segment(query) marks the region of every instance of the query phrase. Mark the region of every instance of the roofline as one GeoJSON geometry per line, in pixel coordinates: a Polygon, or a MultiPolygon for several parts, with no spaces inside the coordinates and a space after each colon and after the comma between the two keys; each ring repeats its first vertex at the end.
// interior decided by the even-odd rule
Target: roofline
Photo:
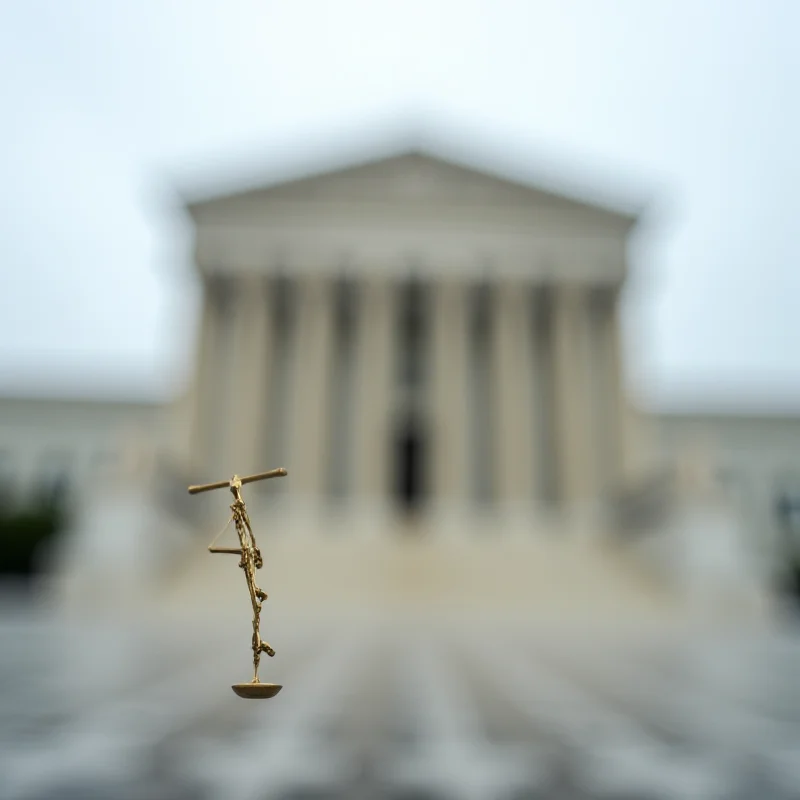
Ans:
{"type": "Polygon", "coordinates": [[[688,406],[684,408],[654,409],[646,409],[645,414],[664,420],[678,420],[763,421],[800,421],[800,404],[792,408],[744,407],[738,408],[699,406],[695,408],[688,406]]]}
{"type": "Polygon", "coordinates": [[[696,378],[692,381],[687,380],[671,385],[661,385],[660,390],[653,386],[645,393],[638,392],[638,405],[647,414],[661,418],[750,419],[800,419],[800,386],[787,387],[779,381],[762,382],[759,386],[747,385],[741,380],[730,376],[726,381],[721,375],[716,386],[706,379],[696,378]]]}
{"type": "MultiPolygon", "coordinates": [[[[529,165],[546,161],[527,152],[519,154],[512,164],[502,147],[495,146],[495,155],[490,154],[492,147],[488,140],[462,142],[447,136],[425,136],[415,132],[365,138],[363,130],[360,136],[349,137],[343,146],[308,146],[308,154],[299,154],[296,139],[274,149],[275,155],[269,167],[259,173],[259,177],[231,182],[229,177],[219,182],[229,188],[205,192],[176,188],[177,194],[187,212],[194,218],[196,210],[209,203],[331,175],[348,170],[373,165],[389,159],[410,155],[427,157],[455,167],[473,171],[504,182],[523,190],[541,191],[618,218],[633,228],[654,204],[650,202],[604,198],[583,179],[570,180],[564,177],[567,170],[559,170],[560,178],[547,178],[542,170],[536,175],[529,169],[529,165]]],[[[228,174],[240,172],[252,175],[252,169],[230,167],[228,174]]],[[[616,184],[614,180],[607,180],[606,185],[616,184]]]]}
{"type": "Polygon", "coordinates": [[[95,405],[114,407],[127,407],[154,408],[165,407],[169,401],[155,397],[137,396],[123,396],[99,393],[94,395],[61,393],[13,392],[0,392],[0,406],[4,403],[56,404],[64,406],[95,405]]]}
{"type": "MultiPolygon", "coordinates": [[[[789,407],[765,406],[759,407],[755,405],[734,407],[721,405],[715,407],[706,403],[694,405],[688,404],[659,407],[651,404],[638,406],[645,417],[667,420],[709,420],[800,421],[800,401],[789,407]]],[[[60,392],[0,392],[0,405],[6,402],[42,404],[79,405],[98,405],[114,407],[139,407],[145,409],[154,409],[165,408],[170,405],[171,399],[148,396],[123,396],[108,394],[79,395],[60,392]]]]}

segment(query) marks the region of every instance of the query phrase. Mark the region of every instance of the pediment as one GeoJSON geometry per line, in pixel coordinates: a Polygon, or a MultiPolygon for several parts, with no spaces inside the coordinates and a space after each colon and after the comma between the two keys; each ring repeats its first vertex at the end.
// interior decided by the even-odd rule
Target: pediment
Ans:
{"type": "Polygon", "coordinates": [[[347,167],[188,204],[188,209],[197,222],[229,221],[250,219],[276,205],[311,203],[325,205],[342,203],[350,205],[436,207],[493,207],[542,209],[587,214],[626,227],[634,221],[633,216],[493,175],[420,152],[409,152],[374,161],[347,167]]]}

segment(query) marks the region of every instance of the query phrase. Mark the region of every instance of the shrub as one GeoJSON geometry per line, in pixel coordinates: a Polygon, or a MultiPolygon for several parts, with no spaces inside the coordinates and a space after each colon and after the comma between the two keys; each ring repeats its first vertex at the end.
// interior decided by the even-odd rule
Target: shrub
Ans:
{"type": "Polygon", "coordinates": [[[40,496],[31,502],[21,506],[4,503],[0,509],[0,575],[30,576],[37,570],[37,559],[43,547],[52,542],[66,526],[66,510],[63,498],[51,496],[40,496]]]}

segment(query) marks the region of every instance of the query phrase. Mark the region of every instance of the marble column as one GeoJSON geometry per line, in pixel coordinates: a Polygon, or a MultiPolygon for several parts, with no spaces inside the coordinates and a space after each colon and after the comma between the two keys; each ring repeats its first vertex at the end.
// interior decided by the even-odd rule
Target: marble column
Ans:
{"type": "Polygon", "coordinates": [[[431,396],[433,429],[432,434],[432,500],[437,511],[445,513],[464,510],[469,502],[468,397],[468,284],[457,278],[443,278],[433,289],[434,295],[432,329],[431,396]]]}
{"type": "Polygon", "coordinates": [[[613,308],[609,290],[603,287],[593,291],[591,309],[593,378],[595,383],[594,428],[594,437],[596,446],[595,467],[598,473],[598,492],[605,497],[616,484],[621,474],[620,464],[622,449],[620,421],[618,360],[614,335],[613,308]]]}
{"type": "Polygon", "coordinates": [[[235,280],[233,307],[230,318],[232,329],[229,344],[229,382],[225,424],[226,429],[225,474],[245,475],[271,468],[264,461],[265,433],[269,370],[270,366],[268,284],[265,275],[242,275],[235,280]]]}
{"type": "Polygon", "coordinates": [[[586,332],[588,321],[587,291],[579,285],[568,284],[558,286],[554,294],[554,359],[558,464],[558,493],[562,511],[571,517],[582,516],[596,499],[593,483],[593,457],[591,435],[591,420],[586,399],[590,391],[586,332]]]}
{"type": "Polygon", "coordinates": [[[511,280],[499,282],[494,289],[492,344],[492,437],[494,452],[496,498],[501,507],[511,510],[521,510],[531,507],[534,499],[535,475],[535,448],[534,425],[537,416],[534,404],[534,371],[536,355],[533,345],[532,316],[532,290],[526,283],[511,280]]]}
{"type": "Polygon", "coordinates": [[[609,374],[609,415],[610,423],[613,428],[613,463],[618,483],[629,478],[639,477],[641,471],[649,466],[648,430],[644,421],[635,413],[628,396],[625,376],[624,351],[619,314],[619,288],[610,291],[602,328],[609,374]]]}
{"type": "Polygon", "coordinates": [[[387,278],[366,278],[358,287],[358,307],[356,357],[356,366],[354,448],[354,495],[358,501],[368,504],[371,509],[381,510],[389,504],[390,474],[392,454],[392,385],[394,361],[394,337],[396,333],[393,286],[387,278]]]}
{"type": "Polygon", "coordinates": [[[331,417],[331,376],[333,360],[335,309],[334,281],[323,277],[311,276],[298,279],[296,285],[294,344],[291,353],[291,390],[289,394],[289,421],[290,427],[287,462],[290,484],[289,492],[296,501],[318,505],[325,494],[330,441],[329,424],[331,417]]]}

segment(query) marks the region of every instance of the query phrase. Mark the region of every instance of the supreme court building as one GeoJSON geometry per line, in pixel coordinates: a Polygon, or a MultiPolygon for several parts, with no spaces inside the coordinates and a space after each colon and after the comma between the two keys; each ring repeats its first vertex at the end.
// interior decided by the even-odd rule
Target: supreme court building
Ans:
{"type": "MultiPolygon", "coordinates": [[[[465,609],[476,582],[486,585],[501,609],[529,609],[530,591],[565,584],[624,586],[626,579],[606,574],[590,557],[563,560],[575,542],[600,542],[609,525],[609,500],[651,468],[645,420],[628,402],[620,350],[619,303],[627,272],[626,250],[635,215],[572,199],[491,174],[428,152],[408,150],[270,185],[186,203],[195,231],[193,256],[204,290],[191,379],[169,412],[166,438],[188,483],[201,483],[285,466],[289,477],[250,486],[245,493],[255,528],[265,540],[270,583],[289,605],[348,597],[354,606],[394,600],[404,606],[412,596],[430,608],[444,596],[465,609]]],[[[201,512],[209,539],[223,521],[227,500],[212,494],[185,501],[201,512]]],[[[207,580],[218,581],[221,567],[199,549],[207,580]]]]}
{"type": "Polygon", "coordinates": [[[193,381],[179,405],[183,457],[199,480],[286,465],[290,478],[265,492],[285,506],[385,514],[396,520],[490,517],[564,524],[590,519],[636,461],[635,421],[626,399],[619,344],[619,296],[626,277],[626,241],[635,217],[521,185],[419,152],[407,152],[286,183],[188,204],[196,230],[195,262],[202,278],[204,299],[193,381]]]}
{"type": "Polygon", "coordinates": [[[213,493],[189,498],[185,487],[286,466],[289,477],[248,486],[244,496],[265,558],[265,584],[288,608],[374,610],[383,615],[414,606],[428,614],[436,607],[524,614],[603,610],[609,616],[663,606],[662,589],[643,590],[643,585],[686,582],[688,550],[711,537],[671,531],[660,537],[639,535],[660,531],[678,500],[663,465],[679,456],[680,428],[657,447],[651,428],[657,419],[632,407],[626,385],[620,338],[620,297],[628,273],[627,246],[637,215],[542,190],[429,151],[409,150],[185,203],[194,228],[193,261],[203,289],[190,378],[179,396],[139,431],[155,432],[159,454],[169,456],[172,476],[138,466],[141,490],[132,496],[130,476],[102,492],[108,515],[89,512],[82,528],[95,531],[76,561],[82,567],[105,546],[109,523],[134,552],[164,553],[172,530],[183,530],[184,557],[196,560],[193,578],[183,569],[187,597],[196,598],[209,587],[238,599],[239,576],[210,558],[204,546],[225,522],[228,497],[213,493]],[[149,507],[147,523],[133,513],[127,534],[114,507],[149,507]]]}

